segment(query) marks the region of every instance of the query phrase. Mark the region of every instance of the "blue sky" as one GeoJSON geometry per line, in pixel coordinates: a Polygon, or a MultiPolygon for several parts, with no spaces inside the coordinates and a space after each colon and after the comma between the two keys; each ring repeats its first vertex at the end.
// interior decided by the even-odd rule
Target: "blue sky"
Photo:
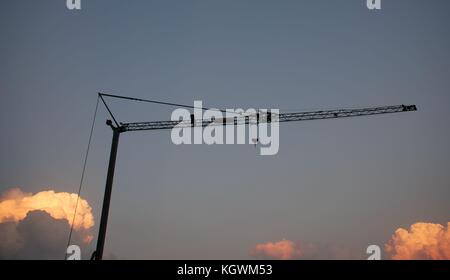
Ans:
{"type": "MultiPolygon", "coordinates": [[[[46,189],[76,192],[97,91],[190,104],[201,99],[207,107],[236,108],[278,108],[282,111],[403,104],[417,104],[419,111],[412,113],[334,120],[281,124],[280,150],[277,156],[261,157],[251,145],[193,146],[174,146],[170,139],[170,130],[123,134],[121,139],[110,213],[106,250],[121,258],[250,258],[249,252],[256,243],[286,239],[343,246],[362,257],[368,244],[384,244],[395,229],[420,221],[447,223],[450,214],[449,153],[450,23],[448,1],[384,0],[382,11],[369,11],[362,0],[340,1],[150,1],[84,0],[82,11],[67,11],[64,1],[14,1],[3,2],[0,12],[0,87],[1,91],[0,116],[1,136],[0,191],[17,186],[25,191],[36,192],[46,189]]],[[[102,107],[98,116],[82,195],[92,206],[98,224],[112,131],[105,124],[107,113],[102,107]]],[[[171,108],[110,100],[112,108],[122,121],[170,120],[171,108]]]]}

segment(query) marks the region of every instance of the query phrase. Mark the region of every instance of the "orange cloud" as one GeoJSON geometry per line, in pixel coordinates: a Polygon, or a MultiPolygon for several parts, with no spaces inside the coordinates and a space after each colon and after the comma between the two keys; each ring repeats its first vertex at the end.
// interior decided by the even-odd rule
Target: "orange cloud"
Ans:
{"type": "Polygon", "coordinates": [[[446,260],[450,259],[450,222],[449,222],[446,229],[444,225],[429,223],[414,223],[408,231],[402,228],[397,229],[385,247],[386,252],[391,256],[391,259],[398,260],[426,259],[431,260],[446,260]]]}
{"type": "Polygon", "coordinates": [[[298,258],[302,256],[302,253],[295,243],[289,240],[284,239],[277,242],[269,242],[256,245],[254,249],[251,253],[253,256],[265,259],[289,260],[298,258]]]}
{"type": "MultiPolygon", "coordinates": [[[[13,188],[4,193],[0,199],[0,223],[13,221],[14,222],[18,222],[24,219],[30,211],[41,210],[47,212],[53,219],[65,219],[70,225],[72,222],[78,195],[65,192],[56,192],[52,190],[39,192],[33,195],[30,193],[24,193],[18,188],[13,188]]],[[[74,230],[86,230],[92,228],[94,224],[94,218],[92,213],[92,209],[85,199],[80,198],[78,202],[78,207],[74,222],[74,230]]]]}
{"type": "Polygon", "coordinates": [[[290,240],[283,239],[283,240],[275,242],[269,242],[257,244],[250,253],[251,256],[260,259],[290,260],[297,259],[322,260],[339,259],[354,259],[358,257],[349,249],[335,245],[300,241],[294,242],[290,240]]]}

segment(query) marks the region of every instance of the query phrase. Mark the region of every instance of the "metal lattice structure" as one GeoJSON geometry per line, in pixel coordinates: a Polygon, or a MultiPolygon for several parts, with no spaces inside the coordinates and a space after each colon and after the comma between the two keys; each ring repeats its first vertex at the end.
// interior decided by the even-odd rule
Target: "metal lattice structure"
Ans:
{"type": "Polygon", "coordinates": [[[214,120],[198,119],[191,118],[190,120],[178,121],[158,121],[148,122],[120,123],[121,132],[134,131],[170,129],[177,127],[183,128],[188,127],[203,127],[213,125],[221,126],[224,125],[241,125],[262,123],[275,122],[282,122],[301,121],[312,120],[329,119],[350,117],[374,115],[412,111],[416,111],[417,109],[415,105],[396,105],[394,106],[389,106],[355,109],[342,109],[315,111],[308,112],[286,113],[277,114],[268,112],[261,112],[246,116],[242,116],[219,118],[214,120]]]}

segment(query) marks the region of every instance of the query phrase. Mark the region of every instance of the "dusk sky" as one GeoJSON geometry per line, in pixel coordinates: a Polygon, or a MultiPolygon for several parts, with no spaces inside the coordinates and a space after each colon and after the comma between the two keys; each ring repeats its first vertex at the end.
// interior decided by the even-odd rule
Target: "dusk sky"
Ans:
{"type": "MultiPolygon", "coordinates": [[[[193,105],[194,100],[202,100],[205,107],[232,108],[277,108],[284,112],[406,104],[416,104],[419,111],[365,117],[285,123],[280,123],[280,149],[276,156],[263,156],[251,145],[173,145],[169,130],[123,133],[120,141],[105,249],[105,258],[134,259],[247,259],[275,257],[259,250],[257,245],[291,241],[302,251],[302,258],[367,258],[366,249],[371,243],[384,248],[396,230],[421,222],[446,226],[450,219],[450,131],[450,0],[383,0],[380,11],[367,10],[366,0],[307,0],[303,1],[243,0],[156,1],[82,0],[82,10],[67,10],[65,1],[47,0],[34,1],[2,0],[0,11],[0,125],[1,129],[0,194],[16,187],[26,194],[47,191],[77,193],[86,148],[98,92],[102,92],[193,105]]],[[[94,240],[82,247],[84,256],[90,255],[96,243],[112,133],[104,121],[110,116],[100,104],[81,196],[91,206],[95,225],[86,224],[94,240]]],[[[169,120],[174,108],[107,99],[118,119],[123,122],[169,120]]],[[[58,216],[34,213],[34,217],[51,220],[58,216]]],[[[61,224],[62,240],[68,236],[67,224],[61,224]]],[[[0,246],[0,257],[8,255],[8,246],[0,246]]]]}

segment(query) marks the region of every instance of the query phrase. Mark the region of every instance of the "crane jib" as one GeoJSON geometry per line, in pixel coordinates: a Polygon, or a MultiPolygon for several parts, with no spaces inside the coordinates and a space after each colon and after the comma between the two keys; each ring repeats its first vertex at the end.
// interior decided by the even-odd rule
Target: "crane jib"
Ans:
{"type": "Polygon", "coordinates": [[[392,106],[375,107],[356,109],[343,109],[325,110],[305,112],[287,113],[274,114],[269,112],[265,113],[258,113],[248,116],[239,116],[228,118],[227,117],[213,120],[201,119],[195,119],[192,114],[189,121],[160,121],[144,122],[124,123],[120,124],[124,131],[156,130],[161,129],[171,129],[178,125],[179,126],[191,127],[213,125],[242,125],[257,122],[255,123],[283,122],[300,121],[339,118],[362,116],[404,112],[417,111],[416,105],[396,105],[392,106]]]}

